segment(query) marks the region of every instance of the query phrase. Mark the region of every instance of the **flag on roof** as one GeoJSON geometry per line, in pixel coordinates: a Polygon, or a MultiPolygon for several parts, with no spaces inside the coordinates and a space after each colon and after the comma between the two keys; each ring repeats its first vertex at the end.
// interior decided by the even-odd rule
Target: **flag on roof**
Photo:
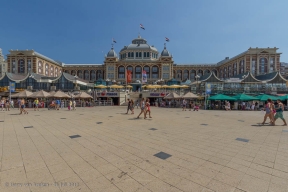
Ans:
{"type": "Polygon", "coordinates": [[[117,43],[115,39],[113,37],[112,40],[114,43],[117,43]]]}
{"type": "Polygon", "coordinates": [[[141,24],[140,23],[140,28],[144,30],[145,30],[144,26],[141,24]]]}
{"type": "Polygon", "coordinates": [[[169,38],[165,37],[165,41],[169,42],[171,40],[169,38]]]}

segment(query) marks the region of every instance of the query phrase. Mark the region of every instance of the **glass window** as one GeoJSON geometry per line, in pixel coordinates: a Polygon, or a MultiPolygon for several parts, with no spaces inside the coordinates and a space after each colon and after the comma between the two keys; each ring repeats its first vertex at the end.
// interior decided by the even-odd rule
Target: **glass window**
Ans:
{"type": "Polygon", "coordinates": [[[141,67],[136,67],[135,71],[137,72],[141,72],[141,67]]]}
{"type": "Polygon", "coordinates": [[[128,57],[130,57],[130,52],[128,52],[128,57]]]}
{"type": "Polygon", "coordinates": [[[152,78],[158,78],[158,74],[152,74],[152,78]]]}
{"type": "Polygon", "coordinates": [[[141,74],[136,74],[136,76],[135,74],[136,78],[141,78],[141,74]]]}
{"type": "Polygon", "coordinates": [[[119,72],[124,72],[125,70],[125,68],[123,67],[119,67],[119,72]]]}
{"type": "Polygon", "coordinates": [[[150,57],[150,53],[148,51],[147,53],[147,57],[150,57]]]}
{"type": "Polygon", "coordinates": [[[146,52],[144,52],[144,57],[146,57],[146,52]]]}
{"type": "Polygon", "coordinates": [[[139,52],[139,57],[142,57],[142,52],[139,52]]]}
{"type": "Polygon", "coordinates": [[[125,74],[119,74],[118,78],[124,78],[125,76],[125,74]]]}
{"type": "Polygon", "coordinates": [[[136,57],[138,57],[138,52],[136,52],[136,57]]]}
{"type": "Polygon", "coordinates": [[[134,52],[132,52],[131,55],[131,57],[134,57],[134,52]]]}
{"type": "Polygon", "coordinates": [[[158,72],[158,67],[152,67],[152,72],[158,72]]]}

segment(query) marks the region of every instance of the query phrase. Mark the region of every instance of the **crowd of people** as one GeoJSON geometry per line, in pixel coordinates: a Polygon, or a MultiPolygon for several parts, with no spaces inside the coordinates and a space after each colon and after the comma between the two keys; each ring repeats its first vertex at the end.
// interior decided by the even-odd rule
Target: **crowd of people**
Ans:
{"type": "MultiPolygon", "coordinates": [[[[139,118],[140,118],[141,113],[142,114],[144,115],[144,119],[148,118],[147,117],[147,113],[149,116],[149,118],[153,118],[151,116],[150,99],[147,98],[145,101],[145,98],[142,98],[139,105],[139,103],[138,99],[136,103],[137,109],[140,105],[141,112],[140,110],[140,114],[136,117],[139,118]]],[[[128,103],[127,112],[126,114],[128,114],[130,109],[132,115],[133,113],[134,115],[134,110],[135,104],[133,100],[132,99],[128,99],[128,103]]]]}

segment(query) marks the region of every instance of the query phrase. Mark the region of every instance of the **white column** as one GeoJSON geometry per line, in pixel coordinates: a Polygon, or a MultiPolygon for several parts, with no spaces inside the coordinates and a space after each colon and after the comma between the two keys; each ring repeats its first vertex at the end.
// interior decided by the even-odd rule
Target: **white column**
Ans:
{"type": "Polygon", "coordinates": [[[252,67],[252,55],[250,55],[250,70],[251,74],[253,70],[252,67]]]}
{"type": "Polygon", "coordinates": [[[259,75],[259,55],[257,53],[256,66],[256,75],[259,75]]]}

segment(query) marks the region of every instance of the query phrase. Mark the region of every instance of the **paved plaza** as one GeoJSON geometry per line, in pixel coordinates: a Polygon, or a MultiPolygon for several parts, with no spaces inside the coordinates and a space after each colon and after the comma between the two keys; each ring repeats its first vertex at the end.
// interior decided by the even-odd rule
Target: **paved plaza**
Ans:
{"type": "MultiPolygon", "coordinates": [[[[263,112],[239,111],[202,111],[196,112],[184,111],[178,108],[161,108],[151,107],[153,119],[135,119],[141,109],[135,109],[135,115],[125,115],[126,107],[96,107],[94,108],[79,108],[75,111],[62,110],[58,111],[45,109],[35,112],[30,109],[28,115],[18,115],[19,110],[15,109],[8,112],[0,112],[0,134],[1,182],[0,191],[22,192],[54,191],[131,192],[176,192],[180,191],[195,192],[283,192],[288,191],[288,127],[283,127],[281,119],[276,122],[279,126],[258,126],[263,118],[263,112]]],[[[284,112],[286,119],[288,113],[284,112]]]]}

